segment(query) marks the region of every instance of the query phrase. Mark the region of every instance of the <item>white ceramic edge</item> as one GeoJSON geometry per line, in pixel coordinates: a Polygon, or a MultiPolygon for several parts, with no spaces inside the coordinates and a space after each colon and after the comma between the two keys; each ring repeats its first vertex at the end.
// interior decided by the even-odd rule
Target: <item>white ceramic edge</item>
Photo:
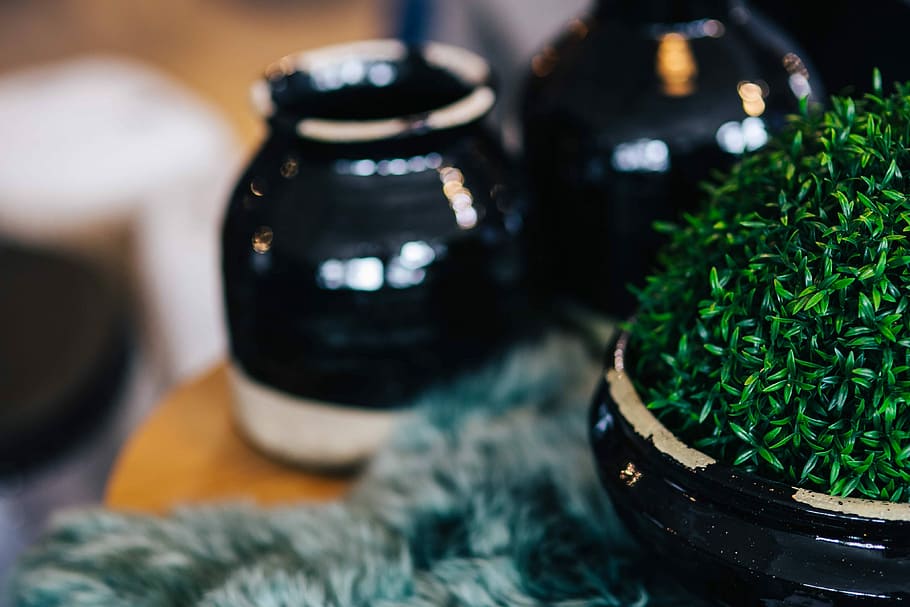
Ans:
{"type": "Polygon", "coordinates": [[[829,495],[800,488],[793,488],[797,491],[793,496],[793,500],[818,509],[867,518],[910,522],[910,504],[902,503],[893,503],[859,498],[839,497],[829,495]]]}
{"type": "Polygon", "coordinates": [[[411,127],[406,120],[396,119],[365,121],[343,121],[316,119],[305,119],[298,122],[296,126],[296,132],[302,138],[320,141],[342,143],[372,141],[391,138],[406,132],[411,127]]]}
{"type": "Polygon", "coordinates": [[[429,42],[423,46],[423,55],[429,63],[448,70],[455,74],[466,83],[477,85],[483,84],[490,76],[490,69],[487,61],[480,56],[464,48],[436,42],[429,42]]]}
{"type": "Polygon", "coordinates": [[[397,411],[361,409],[298,397],[260,383],[245,373],[235,361],[230,361],[228,368],[229,381],[233,396],[232,404],[235,417],[242,432],[258,448],[283,460],[317,467],[347,467],[363,462],[383,445],[404,413],[397,411]]]}
{"type": "MultiPolygon", "coordinates": [[[[476,87],[470,94],[448,105],[430,112],[421,120],[415,121],[404,118],[373,120],[337,120],[310,118],[300,120],[295,127],[298,135],[304,138],[320,141],[342,143],[373,141],[397,136],[419,128],[442,130],[470,123],[484,116],[495,105],[496,95],[492,88],[484,84],[490,76],[490,68],[485,60],[471,51],[442,43],[430,42],[420,47],[427,62],[451,72],[464,82],[476,87]]],[[[267,70],[267,74],[288,75],[296,71],[307,71],[352,57],[368,57],[372,59],[392,61],[403,59],[407,52],[407,47],[397,39],[364,41],[330,46],[285,57],[267,70]]],[[[272,99],[267,78],[256,82],[251,86],[251,99],[258,112],[265,117],[271,116],[276,109],[272,99]]]]}
{"type": "MultiPolygon", "coordinates": [[[[663,425],[644,404],[624,370],[624,353],[626,338],[621,338],[618,343],[614,358],[614,368],[607,371],[606,376],[611,396],[625,419],[631,424],[635,432],[646,439],[651,438],[655,447],[687,468],[694,471],[715,463],[713,458],[684,444],[663,425]]],[[[793,486],[794,494],[791,498],[797,502],[821,510],[847,515],[892,521],[910,521],[910,503],[894,503],[867,499],[838,497],[793,486]]]]}
{"type": "Polygon", "coordinates": [[[650,439],[656,448],[670,456],[688,469],[695,471],[716,463],[716,460],[705,454],[686,445],[678,439],[664,426],[660,422],[642,402],[627,375],[615,369],[609,369],[606,374],[610,394],[623,416],[630,424],[635,432],[645,440],[650,439]]]}

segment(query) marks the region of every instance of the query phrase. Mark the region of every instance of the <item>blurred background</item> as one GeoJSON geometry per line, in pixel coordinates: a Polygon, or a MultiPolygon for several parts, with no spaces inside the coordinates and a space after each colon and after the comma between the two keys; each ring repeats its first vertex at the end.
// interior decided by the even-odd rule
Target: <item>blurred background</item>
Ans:
{"type": "MultiPolygon", "coordinates": [[[[155,0],[0,0],[0,579],[56,508],[98,502],[119,445],[168,389],[209,369],[226,355],[216,248],[219,220],[237,172],[265,133],[248,100],[248,87],[266,65],[291,52],[354,39],[399,36],[410,40],[435,39],[466,46],[488,57],[497,71],[501,94],[497,117],[509,149],[519,149],[516,105],[533,54],[593,3],[583,0],[155,0]]],[[[812,2],[795,6],[769,0],[754,3],[776,17],[815,58],[829,91],[836,92],[856,81],[867,82],[871,67],[852,59],[857,45],[884,45],[877,55],[886,63],[907,64],[893,49],[907,23],[907,1],[883,0],[874,13],[854,2],[827,2],[824,14],[812,2]]]]}
{"type": "Polygon", "coordinates": [[[147,0],[1,0],[0,5],[0,580],[5,578],[17,554],[37,536],[51,512],[63,507],[98,503],[119,446],[168,389],[209,369],[226,355],[217,253],[218,226],[233,180],[266,131],[249,103],[248,88],[268,64],[291,52],[351,40],[379,37],[433,38],[462,44],[495,56],[507,104],[514,102],[513,85],[523,76],[526,58],[587,4],[580,0],[504,0],[497,2],[409,2],[402,0],[147,0]],[[527,10],[534,3],[546,10],[527,10]]]}

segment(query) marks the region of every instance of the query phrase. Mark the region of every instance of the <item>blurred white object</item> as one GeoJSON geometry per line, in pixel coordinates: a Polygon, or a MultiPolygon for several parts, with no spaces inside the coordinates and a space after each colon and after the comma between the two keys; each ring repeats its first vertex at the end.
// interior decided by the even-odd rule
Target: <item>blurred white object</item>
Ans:
{"type": "Polygon", "coordinates": [[[218,262],[218,224],[239,157],[233,136],[218,113],[171,79],[143,64],[119,58],[92,56],[14,73],[0,79],[0,236],[72,250],[94,259],[127,283],[127,288],[137,297],[145,333],[168,381],[201,371],[223,356],[224,343],[218,262]]]}

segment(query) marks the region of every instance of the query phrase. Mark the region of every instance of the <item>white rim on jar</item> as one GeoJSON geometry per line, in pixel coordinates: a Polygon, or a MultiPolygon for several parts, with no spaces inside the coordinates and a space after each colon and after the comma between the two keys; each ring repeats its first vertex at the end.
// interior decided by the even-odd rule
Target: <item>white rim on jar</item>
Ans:
{"type": "MultiPolygon", "coordinates": [[[[448,71],[473,90],[460,99],[443,107],[413,116],[370,120],[348,120],[313,118],[303,118],[296,123],[295,130],[300,137],[313,140],[337,143],[367,142],[395,137],[419,130],[443,130],[468,124],[483,117],[494,106],[496,95],[489,84],[490,70],[486,61],[474,53],[452,45],[431,42],[422,45],[420,51],[428,64],[448,71]]],[[[270,82],[297,73],[307,73],[352,59],[366,59],[374,61],[401,61],[408,55],[408,47],[399,40],[387,39],[340,44],[286,56],[267,69],[265,78],[254,83],[251,94],[254,105],[264,118],[272,117],[277,109],[272,99],[270,82]]]]}

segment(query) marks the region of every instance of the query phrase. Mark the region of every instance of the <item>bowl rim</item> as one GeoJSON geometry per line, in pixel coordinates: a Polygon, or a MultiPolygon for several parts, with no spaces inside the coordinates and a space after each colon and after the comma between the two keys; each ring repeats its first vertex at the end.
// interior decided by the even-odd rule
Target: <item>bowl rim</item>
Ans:
{"type": "Polygon", "coordinates": [[[625,359],[630,337],[629,332],[624,332],[617,340],[612,356],[612,364],[604,373],[607,389],[619,412],[635,434],[642,440],[648,442],[663,455],[671,459],[675,464],[691,473],[697,474],[710,466],[713,471],[721,471],[726,477],[744,477],[766,488],[785,487],[790,489],[789,495],[779,491],[768,491],[766,498],[785,508],[810,508],[834,516],[856,518],[867,521],[882,521],[900,523],[910,523],[910,503],[902,503],[851,497],[839,497],[790,485],[738,470],[686,444],[674,435],[646,406],[637,392],[625,367],[625,359]]]}
{"type": "Polygon", "coordinates": [[[491,83],[491,69],[488,62],[479,55],[461,47],[437,42],[426,42],[418,46],[410,45],[395,39],[375,39],[332,45],[287,55],[268,67],[263,77],[251,86],[251,98],[254,106],[262,117],[271,119],[279,110],[272,97],[272,84],[290,76],[357,59],[390,62],[401,62],[411,53],[417,53],[430,65],[448,72],[468,87],[468,92],[460,98],[444,106],[416,115],[377,119],[342,119],[304,118],[297,120],[294,129],[300,138],[327,143],[363,143],[410,135],[419,132],[445,130],[473,123],[488,114],[496,102],[496,94],[491,83]]]}

